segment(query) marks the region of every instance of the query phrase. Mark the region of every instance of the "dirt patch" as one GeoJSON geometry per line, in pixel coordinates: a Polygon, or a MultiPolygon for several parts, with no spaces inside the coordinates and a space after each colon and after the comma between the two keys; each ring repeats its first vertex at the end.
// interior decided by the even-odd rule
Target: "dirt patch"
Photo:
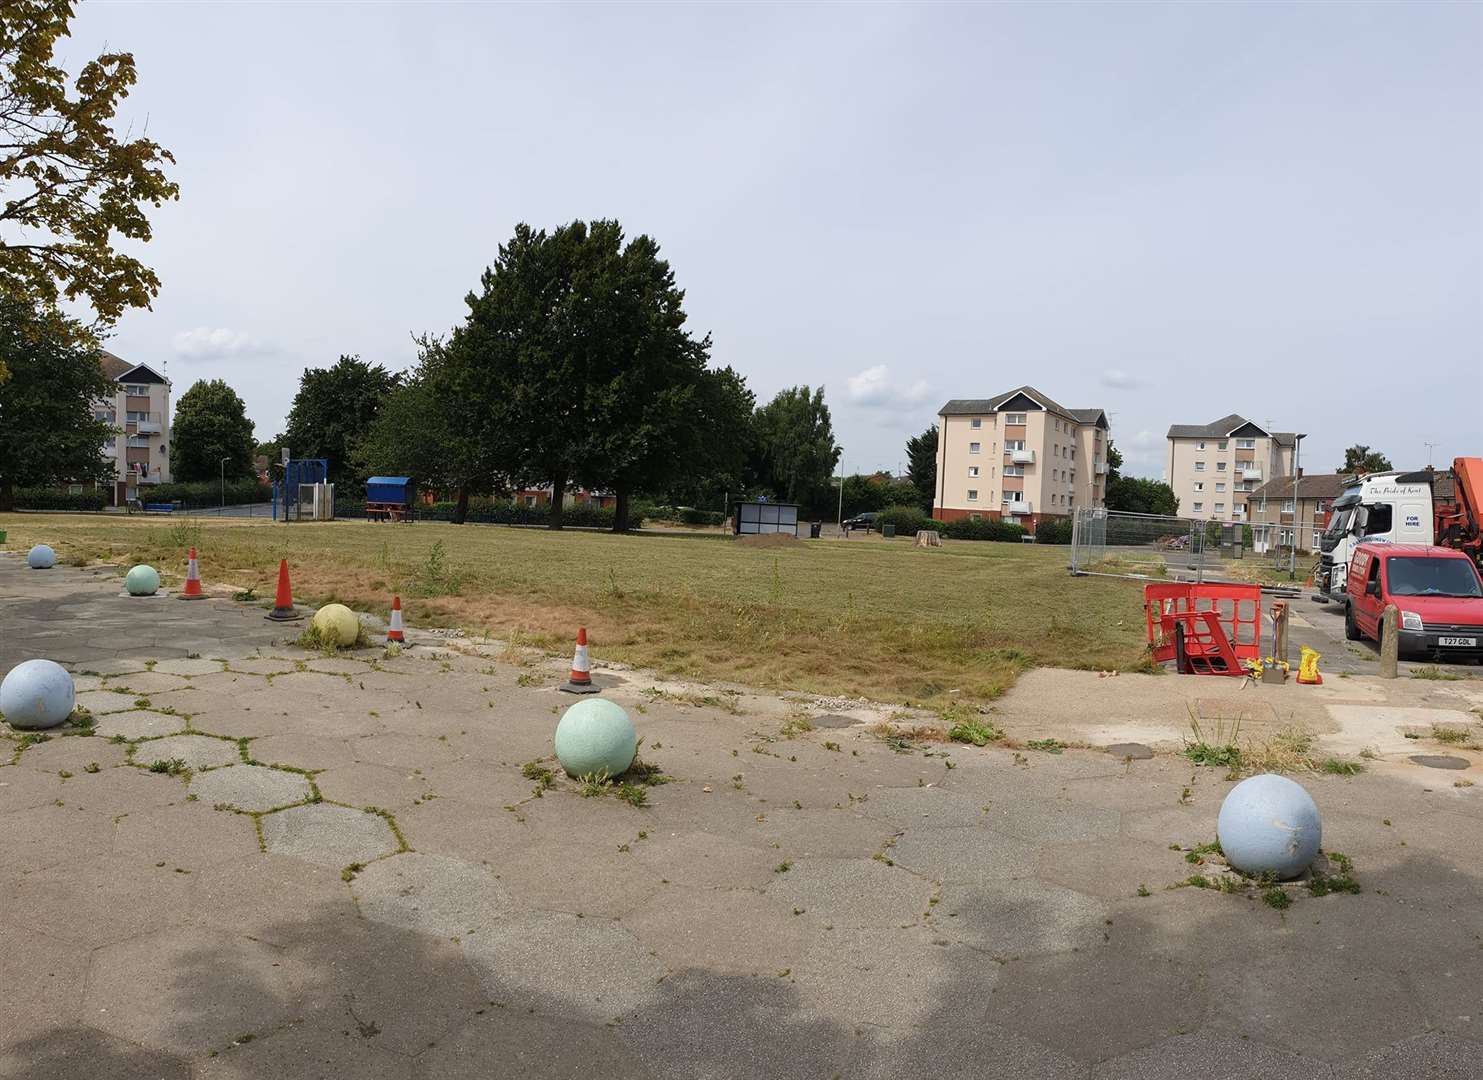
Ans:
{"type": "Polygon", "coordinates": [[[735,542],[741,546],[752,548],[773,548],[794,546],[800,542],[795,535],[779,533],[739,536],[735,542]]]}

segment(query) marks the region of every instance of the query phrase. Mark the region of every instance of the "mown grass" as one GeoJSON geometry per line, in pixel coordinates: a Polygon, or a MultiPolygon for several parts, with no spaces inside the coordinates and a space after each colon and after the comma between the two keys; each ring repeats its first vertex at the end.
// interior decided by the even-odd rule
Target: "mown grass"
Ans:
{"type": "MultiPolygon", "coordinates": [[[[334,601],[385,615],[392,592],[401,593],[409,626],[454,626],[554,652],[570,650],[577,625],[587,626],[595,657],[647,667],[669,676],[736,681],[757,686],[933,705],[996,697],[1024,670],[1037,664],[1090,669],[1148,670],[1139,611],[1142,588],[1132,581],[1069,576],[1063,547],[961,541],[921,550],[908,541],[816,541],[758,549],[716,537],[631,536],[441,524],[393,525],[346,521],[287,525],[227,519],[190,526],[205,582],[271,598],[279,559],[288,558],[296,600],[315,604],[334,601]]],[[[181,577],[186,559],[176,526],[138,518],[30,514],[0,516],[13,550],[44,541],[64,553],[123,565],[144,561],[181,577]]]]}

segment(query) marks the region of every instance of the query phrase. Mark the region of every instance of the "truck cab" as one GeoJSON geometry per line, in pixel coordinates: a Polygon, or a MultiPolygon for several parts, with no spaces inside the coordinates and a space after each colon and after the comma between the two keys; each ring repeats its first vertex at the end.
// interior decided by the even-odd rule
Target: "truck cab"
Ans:
{"type": "Polygon", "coordinates": [[[1393,472],[1366,476],[1352,483],[1332,505],[1329,525],[1319,540],[1321,554],[1315,585],[1320,596],[1342,603],[1347,599],[1351,552],[1361,544],[1369,541],[1430,545],[1434,540],[1431,476],[1427,472],[1407,473],[1393,472]]]}
{"type": "Polygon", "coordinates": [[[1366,542],[1357,546],[1350,561],[1345,618],[1345,636],[1352,641],[1366,638],[1379,642],[1383,635],[1381,619],[1386,606],[1394,605],[1398,610],[1399,654],[1422,655],[1439,660],[1471,659],[1483,661],[1483,578],[1471,559],[1459,550],[1425,544],[1397,544],[1366,542]]]}

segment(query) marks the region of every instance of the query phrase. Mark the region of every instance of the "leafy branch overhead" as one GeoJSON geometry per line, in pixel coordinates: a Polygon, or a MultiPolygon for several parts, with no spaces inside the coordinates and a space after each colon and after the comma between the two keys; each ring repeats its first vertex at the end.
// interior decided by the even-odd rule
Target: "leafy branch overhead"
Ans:
{"type": "Polygon", "coordinates": [[[164,171],[175,158],[152,139],[114,131],[119,109],[138,78],[132,54],[107,52],[85,64],[69,87],[67,73],[53,61],[58,41],[67,36],[74,6],[66,0],[0,0],[0,237],[0,295],[29,304],[54,305],[61,297],[90,304],[100,324],[111,324],[128,308],[149,306],[161,287],[156,273],[134,257],[114,249],[116,238],[147,242],[153,233],[144,209],[178,197],[178,186],[164,171]]]}

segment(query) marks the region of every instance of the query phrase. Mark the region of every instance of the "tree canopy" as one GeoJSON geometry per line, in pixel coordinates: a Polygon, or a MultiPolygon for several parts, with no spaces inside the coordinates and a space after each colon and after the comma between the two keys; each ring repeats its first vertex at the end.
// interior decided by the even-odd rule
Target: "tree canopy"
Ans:
{"type": "Polygon", "coordinates": [[[936,459],[938,447],[938,427],[934,424],[921,434],[908,440],[906,446],[908,462],[907,475],[918,494],[918,504],[925,512],[930,513],[934,504],[936,493],[936,459]]]}
{"type": "Polygon", "coordinates": [[[182,394],[175,406],[171,427],[170,456],[173,479],[183,482],[214,480],[224,475],[228,480],[252,476],[255,447],[252,421],[246,418],[244,402],[224,380],[198,381],[182,394]]]}
{"type": "Polygon", "coordinates": [[[15,488],[87,481],[110,482],[115,464],[102,453],[105,442],[117,433],[115,427],[95,415],[95,402],[112,397],[117,387],[103,373],[99,348],[93,334],[75,320],[48,309],[39,309],[15,299],[0,296],[0,362],[7,366],[11,376],[0,385],[0,428],[6,435],[6,452],[0,456],[0,510],[13,509],[15,488]]]}
{"type": "Polygon", "coordinates": [[[759,408],[754,415],[756,470],[759,481],[781,499],[789,502],[810,503],[820,501],[841,455],[833,434],[830,411],[824,400],[824,387],[813,389],[805,385],[781,390],[768,404],[759,408]]]}
{"type": "Polygon", "coordinates": [[[149,306],[161,287],[156,273],[137,259],[116,249],[115,239],[146,243],[153,233],[144,209],[178,197],[178,185],[166,176],[165,164],[175,162],[170,153],[146,137],[120,139],[115,127],[119,108],[138,78],[133,57],[130,53],[106,52],[85,64],[69,87],[67,74],[54,60],[57,43],[68,35],[74,6],[67,0],[0,0],[0,211],[0,296],[48,308],[62,297],[90,304],[100,324],[111,324],[128,308],[149,306]]]}
{"type": "Polygon", "coordinates": [[[1163,481],[1121,476],[1122,454],[1109,439],[1107,455],[1108,469],[1105,480],[1105,505],[1107,510],[1173,516],[1178,514],[1179,501],[1171,486],[1163,481]]]}
{"type": "Polygon", "coordinates": [[[1343,475],[1355,475],[1389,471],[1393,468],[1389,459],[1381,452],[1372,450],[1370,446],[1357,444],[1346,449],[1343,464],[1338,472],[1343,475]]]}
{"type": "Polygon", "coordinates": [[[384,401],[400,384],[400,377],[379,365],[372,365],[355,356],[342,355],[333,367],[307,369],[301,375],[299,388],[293,400],[281,442],[286,444],[294,458],[328,458],[331,481],[339,483],[357,480],[350,454],[355,444],[369,432],[384,401]]]}

